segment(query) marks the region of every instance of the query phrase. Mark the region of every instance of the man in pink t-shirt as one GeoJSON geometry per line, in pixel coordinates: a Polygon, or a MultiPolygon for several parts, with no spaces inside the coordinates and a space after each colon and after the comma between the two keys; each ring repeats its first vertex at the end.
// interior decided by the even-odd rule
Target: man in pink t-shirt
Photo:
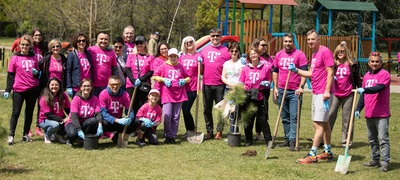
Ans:
{"type": "Polygon", "coordinates": [[[115,54],[113,50],[109,46],[109,34],[105,32],[100,32],[97,37],[97,44],[88,48],[88,50],[91,56],[92,62],[93,72],[93,76],[92,80],[94,89],[92,94],[98,97],[101,91],[107,87],[108,78],[112,75],[118,75],[118,68],[115,54]]]}
{"type": "MultiPolygon", "coordinates": [[[[214,129],[212,111],[214,100],[216,104],[223,99],[225,89],[225,85],[222,80],[221,76],[224,62],[230,59],[230,55],[228,49],[221,44],[221,36],[222,32],[219,28],[214,28],[210,30],[210,37],[211,44],[203,48],[200,52],[204,59],[202,61],[203,69],[203,102],[204,112],[203,112],[206,125],[207,133],[206,139],[213,139],[213,127],[214,129]]],[[[220,125],[218,125],[216,139],[221,139],[221,132],[223,127],[220,125]]]]}
{"type": "MultiPolygon", "coordinates": [[[[286,33],[283,37],[283,44],[284,48],[276,54],[275,59],[273,63],[273,80],[275,85],[274,88],[274,94],[273,99],[278,100],[278,104],[280,107],[282,100],[284,101],[282,110],[281,115],[284,132],[284,136],[285,140],[282,144],[278,144],[279,147],[290,146],[289,150],[295,151],[296,130],[297,124],[297,114],[299,95],[300,97],[303,93],[304,86],[306,78],[288,70],[288,64],[293,63],[295,67],[307,71],[308,67],[306,55],[301,51],[296,49],[293,40],[294,38],[292,34],[286,33]],[[286,99],[282,99],[286,83],[288,72],[290,72],[290,76],[285,98],[286,99]]],[[[299,102],[302,103],[302,98],[299,102]]]]}
{"type": "Polygon", "coordinates": [[[297,160],[297,163],[302,164],[309,164],[318,162],[318,160],[329,160],[333,159],[333,155],[331,151],[331,146],[330,142],[331,138],[331,132],[328,116],[330,104],[330,100],[333,92],[333,73],[334,61],[332,52],[326,47],[321,45],[318,33],[314,30],[310,30],[307,34],[307,42],[310,48],[314,51],[311,62],[311,72],[296,68],[293,63],[289,64],[288,69],[304,77],[311,77],[312,83],[312,119],[314,122],[315,131],[313,145],[310,151],[306,157],[297,160]],[[324,152],[317,155],[317,150],[323,137],[324,144],[324,152]]]}
{"type": "Polygon", "coordinates": [[[358,120],[360,117],[360,111],[365,107],[365,113],[368,140],[371,147],[371,161],[363,164],[363,166],[370,167],[380,167],[380,172],[387,172],[390,159],[390,145],[388,128],[389,124],[390,110],[390,84],[391,80],[390,75],[387,71],[382,68],[383,63],[380,54],[376,52],[372,52],[369,57],[368,65],[370,69],[364,76],[362,84],[362,88],[358,88],[357,92],[361,95],[355,112],[355,116],[358,120]],[[380,165],[380,156],[382,156],[382,165],[380,165]]]}

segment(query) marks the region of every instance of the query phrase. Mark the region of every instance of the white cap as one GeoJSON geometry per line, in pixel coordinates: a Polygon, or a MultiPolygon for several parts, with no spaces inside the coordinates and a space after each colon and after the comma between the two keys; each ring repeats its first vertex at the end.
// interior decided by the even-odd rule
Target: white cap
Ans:
{"type": "Polygon", "coordinates": [[[177,55],[178,57],[178,50],[176,48],[172,48],[168,50],[168,56],[172,55],[173,54],[177,55]]]}
{"type": "Polygon", "coordinates": [[[149,93],[149,95],[152,93],[157,93],[160,97],[160,92],[156,89],[151,89],[149,93]]]}

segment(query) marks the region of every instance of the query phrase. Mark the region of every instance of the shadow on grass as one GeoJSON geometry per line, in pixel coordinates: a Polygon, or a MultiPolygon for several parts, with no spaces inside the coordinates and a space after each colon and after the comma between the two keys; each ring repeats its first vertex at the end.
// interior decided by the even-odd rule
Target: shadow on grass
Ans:
{"type": "Polygon", "coordinates": [[[31,169],[29,169],[21,165],[12,165],[5,167],[1,169],[0,170],[0,174],[3,173],[19,174],[28,173],[34,171],[31,169]]]}

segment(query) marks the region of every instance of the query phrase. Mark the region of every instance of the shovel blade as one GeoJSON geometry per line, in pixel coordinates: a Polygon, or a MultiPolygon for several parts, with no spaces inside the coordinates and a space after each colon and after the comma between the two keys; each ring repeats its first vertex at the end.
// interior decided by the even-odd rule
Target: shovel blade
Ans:
{"type": "Polygon", "coordinates": [[[123,133],[119,133],[118,135],[118,139],[117,146],[119,148],[127,148],[129,139],[129,135],[128,134],[124,134],[124,135],[123,137],[123,133]]]}
{"type": "Polygon", "coordinates": [[[339,155],[337,163],[335,167],[335,172],[340,172],[342,174],[346,174],[348,170],[350,164],[351,158],[351,156],[339,155]]]}
{"type": "Polygon", "coordinates": [[[201,144],[203,142],[204,138],[204,133],[192,131],[188,131],[187,134],[187,139],[189,143],[197,144],[201,144]]]}
{"type": "Polygon", "coordinates": [[[265,159],[267,159],[270,153],[273,143],[273,141],[269,141],[268,144],[267,149],[265,155],[265,159]]]}

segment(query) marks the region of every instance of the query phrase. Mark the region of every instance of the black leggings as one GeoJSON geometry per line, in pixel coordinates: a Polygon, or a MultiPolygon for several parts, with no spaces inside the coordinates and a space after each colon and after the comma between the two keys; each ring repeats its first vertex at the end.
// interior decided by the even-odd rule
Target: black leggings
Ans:
{"type": "MultiPolygon", "coordinates": [[[[85,135],[88,134],[93,134],[93,135],[97,133],[98,123],[98,121],[93,117],[88,119],[87,119],[81,124],[81,128],[85,135]]],[[[74,141],[79,138],[77,128],[72,124],[74,123],[70,123],[66,125],[65,130],[67,134],[67,137],[71,144],[74,141]]]]}
{"type": "Polygon", "coordinates": [[[25,113],[25,119],[24,123],[23,136],[28,134],[32,123],[33,116],[33,112],[35,107],[36,101],[39,95],[39,88],[36,87],[23,92],[14,92],[12,98],[13,99],[12,112],[10,120],[9,136],[15,136],[15,132],[19,116],[22,109],[22,106],[24,101],[26,102],[25,113]]]}

